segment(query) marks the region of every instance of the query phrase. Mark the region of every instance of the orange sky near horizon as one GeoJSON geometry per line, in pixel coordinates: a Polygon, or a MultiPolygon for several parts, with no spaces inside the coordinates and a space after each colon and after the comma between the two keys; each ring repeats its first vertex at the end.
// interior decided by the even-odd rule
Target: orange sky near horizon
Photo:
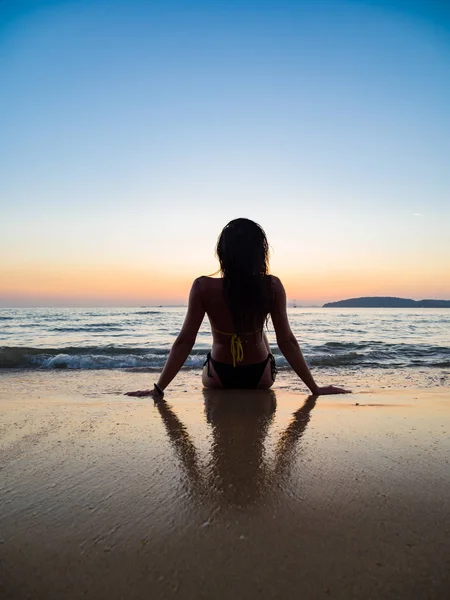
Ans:
{"type": "MultiPolygon", "coordinates": [[[[187,270],[176,273],[157,268],[97,266],[88,267],[72,266],[46,267],[0,268],[0,296],[3,306],[8,306],[8,298],[12,305],[34,306],[65,305],[105,305],[112,306],[129,305],[186,304],[191,283],[199,273],[187,270]]],[[[353,268],[316,273],[305,271],[294,274],[279,270],[274,272],[283,280],[289,302],[295,300],[298,305],[318,304],[352,297],[388,295],[418,299],[427,298],[450,299],[450,280],[437,268],[419,274],[394,267],[365,271],[353,268]]]]}

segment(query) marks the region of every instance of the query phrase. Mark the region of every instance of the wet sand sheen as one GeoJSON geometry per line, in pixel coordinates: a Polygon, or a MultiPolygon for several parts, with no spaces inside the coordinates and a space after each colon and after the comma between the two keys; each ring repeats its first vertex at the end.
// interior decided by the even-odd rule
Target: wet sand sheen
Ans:
{"type": "MultiPolygon", "coordinates": [[[[268,598],[446,598],[450,583],[449,391],[394,391],[315,399],[282,391],[209,393],[176,388],[159,407],[146,400],[131,400],[117,395],[76,397],[72,387],[63,388],[60,381],[46,397],[25,381],[10,384],[0,398],[1,442],[0,590],[2,598],[268,598]]],[[[106,389],[109,375],[84,375],[100,383],[103,376],[106,389]]]]}

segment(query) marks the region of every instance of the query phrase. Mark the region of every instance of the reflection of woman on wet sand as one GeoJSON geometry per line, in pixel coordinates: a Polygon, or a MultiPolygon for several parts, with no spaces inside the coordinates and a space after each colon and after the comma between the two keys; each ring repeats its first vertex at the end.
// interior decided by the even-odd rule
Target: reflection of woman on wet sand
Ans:
{"type": "Polygon", "coordinates": [[[295,372],[315,395],[345,393],[344,389],[332,386],[318,386],[309,370],[296,339],[292,332],[287,318],[285,290],[280,280],[269,274],[268,243],[265,233],[259,225],[248,219],[232,220],[223,230],[218,241],[216,251],[220,264],[221,278],[201,277],[194,281],[190,294],[187,314],[182,329],[174,343],[162,372],[153,389],[127,393],[131,396],[152,396],[156,399],[163,397],[165,389],[176,375],[188,357],[194,345],[198,331],[206,313],[210,321],[213,339],[211,352],[207,355],[202,378],[204,386],[209,388],[268,389],[273,385],[276,373],[275,361],[263,329],[270,314],[274,327],[278,346],[295,372]]]}
{"type": "Polygon", "coordinates": [[[242,507],[255,504],[280,484],[286,477],[295,452],[296,443],[303,434],[310,419],[310,412],[316,403],[316,397],[310,396],[299,410],[294,413],[294,418],[280,437],[276,446],[274,461],[271,467],[266,457],[265,441],[276,410],[276,394],[270,390],[264,391],[235,393],[232,397],[224,391],[204,389],[206,419],[212,429],[212,440],[209,455],[210,460],[206,466],[200,465],[197,451],[185,427],[178,417],[164,401],[156,403],[172,445],[179,458],[194,493],[215,503],[242,507]]]}

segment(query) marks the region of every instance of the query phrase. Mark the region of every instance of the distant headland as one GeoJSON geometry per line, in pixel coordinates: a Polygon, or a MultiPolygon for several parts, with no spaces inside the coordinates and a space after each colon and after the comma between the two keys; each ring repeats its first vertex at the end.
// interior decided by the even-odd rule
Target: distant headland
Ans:
{"type": "Polygon", "coordinates": [[[333,302],[325,303],[322,307],[356,307],[379,308],[450,308],[450,300],[438,300],[434,299],[414,300],[405,298],[391,297],[380,297],[366,297],[352,298],[333,302]]]}

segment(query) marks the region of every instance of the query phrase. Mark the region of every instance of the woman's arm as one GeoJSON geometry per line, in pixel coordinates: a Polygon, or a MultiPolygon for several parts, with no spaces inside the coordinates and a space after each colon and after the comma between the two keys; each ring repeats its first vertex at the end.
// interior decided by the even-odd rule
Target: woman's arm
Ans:
{"type": "MultiPolygon", "coordinates": [[[[203,320],[205,313],[202,296],[202,285],[201,278],[197,278],[193,283],[190,293],[187,313],[182,328],[173,345],[170,352],[157,383],[158,387],[163,391],[177,374],[188,357],[194,345],[198,331],[203,320]]],[[[158,393],[153,390],[143,390],[139,391],[126,393],[126,395],[133,396],[153,396],[157,397],[158,393]]]]}
{"type": "Polygon", "coordinates": [[[313,395],[345,393],[348,392],[341,388],[330,386],[319,387],[313,377],[304,358],[298,343],[290,327],[287,315],[286,304],[286,295],[282,282],[276,277],[272,276],[274,297],[273,302],[273,309],[271,313],[272,320],[276,334],[277,343],[280,350],[296,373],[310,390],[313,395]]]}

